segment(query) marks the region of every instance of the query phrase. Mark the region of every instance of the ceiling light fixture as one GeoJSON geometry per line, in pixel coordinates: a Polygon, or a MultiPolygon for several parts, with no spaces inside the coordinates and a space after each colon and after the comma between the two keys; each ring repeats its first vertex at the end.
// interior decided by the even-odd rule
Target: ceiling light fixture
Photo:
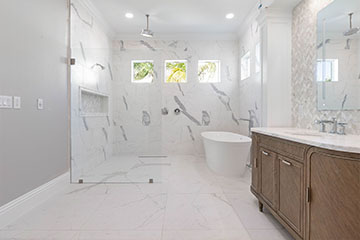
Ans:
{"type": "Polygon", "coordinates": [[[154,34],[149,28],[149,19],[150,15],[148,14],[146,14],[147,22],[147,26],[145,30],[144,28],[141,32],[141,35],[145,37],[151,38],[155,35],[154,34]]]}
{"type": "Polygon", "coordinates": [[[134,14],[129,12],[125,14],[125,17],[129,19],[132,19],[134,16],[134,14]]]}
{"type": "Polygon", "coordinates": [[[225,19],[233,19],[235,15],[233,13],[229,13],[228,14],[227,13],[225,17],[227,18],[225,19]]]}

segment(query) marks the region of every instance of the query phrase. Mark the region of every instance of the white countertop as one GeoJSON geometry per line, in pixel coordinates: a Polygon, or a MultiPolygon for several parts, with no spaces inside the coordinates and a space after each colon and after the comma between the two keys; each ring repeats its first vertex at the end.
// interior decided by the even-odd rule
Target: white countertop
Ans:
{"type": "Polygon", "coordinates": [[[279,138],[304,144],[317,147],[333,150],[339,151],[356,153],[360,153],[360,135],[340,135],[325,133],[321,133],[317,131],[305,129],[293,128],[252,128],[252,133],[253,132],[279,138]]]}

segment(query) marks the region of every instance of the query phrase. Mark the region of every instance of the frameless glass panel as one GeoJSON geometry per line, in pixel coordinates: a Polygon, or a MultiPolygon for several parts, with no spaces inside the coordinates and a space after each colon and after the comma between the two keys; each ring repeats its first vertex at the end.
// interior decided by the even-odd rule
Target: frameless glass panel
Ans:
{"type": "Polygon", "coordinates": [[[247,52],[241,59],[241,80],[244,80],[250,77],[250,72],[251,74],[250,67],[250,52],[247,52]]]}
{"type": "Polygon", "coordinates": [[[150,77],[155,79],[154,63],[150,61],[141,61],[145,63],[151,63],[147,74],[139,73],[142,69],[135,70],[142,76],[133,79],[134,70],[132,66],[138,54],[136,50],[130,50],[124,53],[111,49],[100,49],[72,48],[72,56],[75,60],[75,65],[71,65],[71,164],[72,182],[89,183],[135,183],[162,182],[162,170],[169,165],[167,157],[161,153],[161,94],[157,94],[162,86],[150,80],[143,80],[150,77]],[[138,84],[137,79],[146,84],[138,84]],[[82,57],[86,54],[86,59],[82,57]]]}
{"type": "Polygon", "coordinates": [[[71,0],[71,56],[74,60],[71,66],[71,168],[72,182],[95,183],[135,183],[162,182],[163,170],[168,167],[168,158],[161,153],[161,131],[162,123],[161,106],[162,102],[161,87],[159,83],[159,68],[156,68],[159,54],[150,44],[144,41],[137,41],[126,47],[122,41],[116,42],[109,38],[90,11],[79,0],[71,0]]]}

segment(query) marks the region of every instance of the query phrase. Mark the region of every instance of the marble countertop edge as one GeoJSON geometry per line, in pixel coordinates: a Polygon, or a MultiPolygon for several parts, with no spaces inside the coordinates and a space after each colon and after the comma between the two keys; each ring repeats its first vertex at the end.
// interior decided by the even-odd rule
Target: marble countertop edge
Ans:
{"type": "Polygon", "coordinates": [[[321,133],[318,131],[306,129],[294,128],[252,128],[251,130],[252,132],[274,137],[295,142],[326,149],[330,150],[346,152],[353,153],[360,153],[360,135],[340,135],[325,133],[321,133]]]}

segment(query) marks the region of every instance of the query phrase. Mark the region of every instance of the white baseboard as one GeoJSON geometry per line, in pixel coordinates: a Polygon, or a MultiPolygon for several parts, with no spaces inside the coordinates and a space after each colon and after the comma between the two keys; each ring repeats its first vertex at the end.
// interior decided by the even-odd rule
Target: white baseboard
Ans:
{"type": "Polygon", "coordinates": [[[0,207],[0,229],[4,228],[6,225],[10,224],[19,218],[23,215],[42,203],[47,200],[65,187],[66,187],[66,183],[70,182],[69,172],[68,172],[60,176],[23,195],[8,203],[0,207]]]}

